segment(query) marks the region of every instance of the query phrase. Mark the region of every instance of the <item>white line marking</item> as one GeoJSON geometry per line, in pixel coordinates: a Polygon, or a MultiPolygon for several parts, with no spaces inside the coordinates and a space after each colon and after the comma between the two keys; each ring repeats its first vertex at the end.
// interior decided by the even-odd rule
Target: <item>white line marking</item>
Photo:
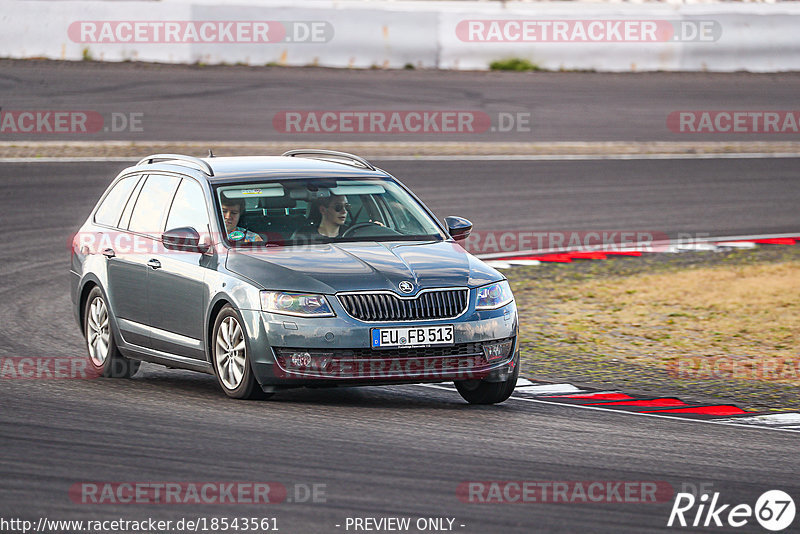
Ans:
{"type": "Polygon", "coordinates": [[[583,391],[571,384],[562,384],[531,385],[527,386],[517,387],[516,390],[522,392],[534,395],[548,395],[572,393],[579,393],[583,391]]]}
{"type": "Polygon", "coordinates": [[[68,163],[73,162],[77,163],[82,162],[104,162],[135,163],[141,158],[131,157],[21,157],[17,158],[11,157],[6,158],[0,158],[0,163],[68,163]]]}
{"type": "Polygon", "coordinates": [[[725,241],[721,242],[717,242],[716,245],[720,247],[736,248],[749,249],[756,248],[757,244],[753,242],[746,241],[742,242],[736,242],[725,241]]]}
{"type": "Polygon", "coordinates": [[[772,414],[748,417],[734,418],[719,420],[716,421],[734,421],[738,423],[745,424],[783,425],[794,425],[800,423],[800,413],[791,412],[791,413],[772,414]]]}
{"type": "Polygon", "coordinates": [[[517,387],[523,386],[534,385],[534,383],[527,379],[522,377],[518,377],[516,384],[517,387]]]}
{"type": "Polygon", "coordinates": [[[800,158],[800,153],[792,152],[777,152],[775,153],[711,153],[703,154],[681,153],[677,154],[665,153],[643,154],[544,154],[534,155],[530,154],[488,155],[422,155],[416,156],[402,155],[372,156],[371,160],[392,161],[413,161],[417,160],[438,161],[575,161],[598,160],[660,160],[683,159],[756,159],[779,158],[800,158]]]}
{"type": "MultiPolygon", "coordinates": [[[[396,155],[370,156],[370,160],[379,161],[582,161],[605,160],[660,160],[683,159],[761,159],[784,158],[800,158],[800,153],[792,152],[774,153],[719,153],[697,154],[613,154],[606,155],[576,154],[552,154],[530,155],[521,154],[471,155],[396,155]]],[[[63,162],[136,162],[139,158],[133,156],[129,157],[91,157],[77,156],[75,157],[12,157],[0,158],[0,163],[40,163],[63,162]]]]}
{"type": "Polygon", "coordinates": [[[510,265],[521,266],[528,266],[539,265],[542,263],[538,260],[510,260],[500,263],[506,263],[510,265]]]}
{"type": "MultiPolygon", "coordinates": [[[[759,426],[751,424],[742,424],[730,422],[718,422],[714,420],[708,420],[685,418],[674,416],[653,414],[611,409],[593,406],[588,406],[576,404],[569,404],[546,400],[511,396],[508,400],[516,400],[526,402],[543,404],[562,407],[598,411],[626,416],[632,416],[647,417],[665,419],[690,423],[711,423],[724,426],[735,426],[752,429],[762,429],[776,431],[795,433],[800,433],[800,430],[796,430],[777,427],[765,426],[759,426]]],[[[451,389],[434,384],[417,384],[415,385],[448,391],[452,391],[451,389]]]]}
{"type": "Polygon", "coordinates": [[[719,248],[715,244],[700,242],[695,242],[693,243],[681,244],[675,245],[675,248],[680,251],[715,251],[719,248]]]}

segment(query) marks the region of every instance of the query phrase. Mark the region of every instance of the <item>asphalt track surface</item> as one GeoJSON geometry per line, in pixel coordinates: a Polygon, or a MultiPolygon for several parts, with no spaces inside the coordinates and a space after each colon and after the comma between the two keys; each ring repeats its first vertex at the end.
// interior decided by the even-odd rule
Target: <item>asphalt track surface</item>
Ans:
{"type": "Polygon", "coordinates": [[[699,110],[795,110],[800,84],[800,73],[759,74],[667,73],[618,74],[584,73],[536,73],[417,71],[364,71],[308,68],[184,66],[0,60],[0,105],[3,110],[87,110],[101,113],[111,129],[111,113],[141,114],[141,131],[100,132],[92,134],[31,134],[3,132],[0,139],[97,140],[296,141],[507,141],[530,142],[573,141],[796,141],[800,134],[714,133],[673,133],[667,126],[667,117],[674,111],[699,110]],[[400,110],[435,111],[456,110],[485,112],[499,126],[498,114],[529,113],[530,127],[503,132],[428,134],[285,133],[273,127],[273,119],[278,113],[294,110],[342,111],[363,110],[390,112],[400,110]]]}
{"type": "MultiPolygon", "coordinates": [[[[420,386],[290,391],[265,402],[235,402],[224,397],[213,377],[146,364],[133,380],[1,380],[0,385],[0,513],[3,518],[48,519],[178,519],[182,517],[277,517],[280,532],[344,532],[346,517],[454,517],[456,532],[647,532],[665,530],[672,503],[577,503],[477,504],[460,502],[455,491],[463,481],[665,481],[678,491],[685,485],[712,487],[725,503],[754,505],[761,492],[776,488],[800,496],[797,438],[787,433],[592,411],[512,399],[496,407],[468,407],[455,392],[420,386]],[[73,484],[87,481],[194,482],[210,481],[279,482],[291,489],[296,484],[325,484],[325,502],[263,505],[93,505],[72,503],[67,493],[73,484]]],[[[702,231],[720,235],[797,230],[797,159],[753,160],[554,162],[377,162],[409,184],[441,216],[456,213],[472,218],[479,228],[587,229],[601,227],[662,227],[666,231],[702,231]]],[[[0,164],[1,255],[0,356],[81,357],[85,351],[71,312],[67,286],[68,241],[112,176],[125,165],[110,163],[0,164]]],[[[751,520],[746,532],[764,531],[751,520]]]]}

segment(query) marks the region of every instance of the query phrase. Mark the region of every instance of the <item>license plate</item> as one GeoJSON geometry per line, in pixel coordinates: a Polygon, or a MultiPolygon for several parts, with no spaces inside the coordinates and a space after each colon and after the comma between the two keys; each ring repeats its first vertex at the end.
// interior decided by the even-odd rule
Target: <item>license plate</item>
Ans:
{"type": "Polygon", "coordinates": [[[453,325],[438,325],[436,326],[423,326],[392,328],[373,328],[371,332],[373,348],[406,347],[415,347],[435,345],[454,345],[453,325]]]}

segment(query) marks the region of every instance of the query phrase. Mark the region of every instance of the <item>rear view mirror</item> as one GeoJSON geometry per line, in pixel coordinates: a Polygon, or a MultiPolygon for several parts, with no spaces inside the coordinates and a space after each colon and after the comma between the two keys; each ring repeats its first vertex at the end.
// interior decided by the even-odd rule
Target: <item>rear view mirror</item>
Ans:
{"type": "Polygon", "coordinates": [[[445,217],[445,220],[449,234],[457,241],[466,239],[470,234],[473,227],[472,223],[468,220],[464,218],[453,216],[445,217]]]}
{"type": "Polygon", "coordinates": [[[193,227],[181,227],[166,231],[162,236],[162,240],[165,248],[172,250],[203,253],[209,250],[210,246],[206,243],[201,243],[199,234],[193,227]]]}

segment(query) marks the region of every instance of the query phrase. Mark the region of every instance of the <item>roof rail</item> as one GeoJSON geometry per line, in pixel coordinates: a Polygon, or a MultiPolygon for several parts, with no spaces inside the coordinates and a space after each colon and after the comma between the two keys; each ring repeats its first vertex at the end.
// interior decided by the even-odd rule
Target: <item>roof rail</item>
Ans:
{"type": "Polygon", "coordinates": [[[140,160],[137,164],[137,166],[145,163],[150,164],[157,160],[165,161],[166,160],[176,160],[182,162],[191,164],[197,167],[208,176],[214,176],[214,171],[209,163],[199,158],[177,154],[154,154],[140,160]]]}
{"type": "Polygon", "coordinates": [[[282,156],[292,157],[304,155],[312,156],[312,159],[325,159],[352,166],[361,167],[374,171],[377,170],[373,165],[364,158],[348,153],[339,151],[316,149],[297,149],[290,150],[282,154],[282,156]],[[346,161],[339,161],[335,158],[349,160],[354,163],[349,163],[346,161]],[[331,158],[318,157],[320,156],[328,156],[331,158]],[[313,158],[313,156],[318,156],[317,158],[313,158]]]}

